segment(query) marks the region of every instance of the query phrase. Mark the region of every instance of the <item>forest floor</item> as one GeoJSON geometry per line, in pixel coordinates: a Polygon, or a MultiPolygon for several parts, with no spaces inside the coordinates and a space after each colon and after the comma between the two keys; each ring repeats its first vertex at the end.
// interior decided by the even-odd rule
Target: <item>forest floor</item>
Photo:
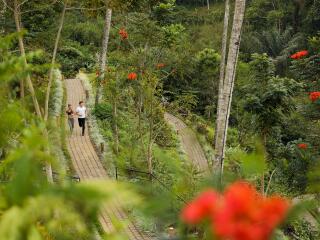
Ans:
{"type": "MultiPolygon", "coordinates": [[[[81,130],[76,121],[75,122],[75,128],[73,134],[68,137],[67,145],[71,156],[73,166],[82,181],[93,179],[104,179],[108,178],[107,173],[102,164],[89,137],[88,128],[86,130],[85,136],[81,136],[81,130]]],[[[100,222],[102,227],[105,232],[110,233],[115,230],[112,222],[113,218],[125,225],[124,232],[130,240],[146,240],[153,239],[147,234],[142,232],[129,218],[126,212],[115,204],[110,208],[104,208],[100,216],[100,222]]],[[[75,107],[78,105],[78,102],[85,99],[85,93],[81,81],[78,79],[66,79],[67,98],[67,102],[71,104],[75,107]]]]}
{"type": "Polygon", "coordinates": [[[180,119],[168,113],[165,113],[165,118],[168,123],[177,131],[177,135],[180,137],[182,148],[186,154],[187,158],[197,167],[199,171],[204,172],[208,172],[209,170],[209,165],[204,152],[198,140],[196,135],[191,128],[190,128],[180,119]]]}

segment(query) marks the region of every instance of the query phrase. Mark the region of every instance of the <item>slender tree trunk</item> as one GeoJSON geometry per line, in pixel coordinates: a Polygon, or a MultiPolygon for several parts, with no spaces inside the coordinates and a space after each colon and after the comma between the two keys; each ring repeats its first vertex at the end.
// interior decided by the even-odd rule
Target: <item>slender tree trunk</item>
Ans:
{"type": "MultiPolygon", "coordinates": [[[[45,167],[46,171],[47,179],[49,183],[53,183],[53,176],[52,167],[50,162],[46,162],[45,167]]],[[[43,132],[45,139],[49,140],[47,139],[49,139],[49,135],[46,127],[43,131],[43,132]]],[[[49,149],[46,149],[47,153],[50,154],[50,153],[49,149]]]]}
{"type": "MultiPolygon", "coordinates": [[[[35,93],[32,81],[31,80],[30,75],[27,75],[26,81],[27,81],[28,88],[32,97],[37,116],[42,119],[42,115],[40,109],[35,93]]],[[[14,0],[14,18],[17,32],[21,33],[21,28],[19,12],[19,6],[17,0],[14,0]]],[[[22,57],[24,61],[25,66],[27,66],[28,65],[26,57],[23,39],[22,34],[18,36],[19,47],[21,54],[22,57]]],[[[51,165],[48,161],[46,164],[46,169],[47,177],[48,181],[52,183],[53,181],[52,170],[51,165]]],[[[48,139],[48,133],[46,128],[45,128],[43,133],[44,133],[46,139],[48,139]]]]}
{"type": "Polygon", "coordinates": [[[53,53],[49,75],[49,79],[46,94],[45,103],[45,107],[44,120],[47,121],[49,113],[49,104],[50,94],[52,83],[54,67],[55,62],[58,48],[59,43],[62,29],[64,24],[65,14],[68,2],[68,0],[66,0],[64,4],[63,10],[61,15],[60,22],[58,30],[55,41],[54,49],[53,53]]]}
{"type": "MultiPolygon", "coordinates": [[[[37,100],[32,82],[29,73],[26,78],[26,83],[27,81],[28,88],[32,97],[33,102],[36,113],[41,119],[42,117],[42,116],[39,105],[37,100]]],[[[20,12],[17,0],[14,0],[14,18],[17,32],[21,33],[21,27],[20,20],[19,14],[20,16],[20,12]]],[[[21,35],[18,36],[19,47],[25,66],[27,66],[28,65],[26,57],[24,44],[23,39],[21,35]]],[[[21,86],[23,90],[24,88],[23,80],[20,84],[20,88],[21,86]]]]}
{"type": "Polygon", "coordinates": [[[147,155],[148,171],[150,175],[150,178],[152,178],[152,169],[153,171],[152,162],[152,154],[153,136],[153,121],[154,123],[153,114],[153,92],[151,96],[150,109],[149,126],[149,135],[148,146],[147,155]]]}
{"type": "MultiPolygon", "coordinates": [[[[18,5],[17,1],[14,1],[14,15],[16,27],[17,31],[20,32],[21,30],[20,13],[20,9],[18,5]],[[19,31],[18,29],[19,27],[19,31]]],[[[23,77],[20,81],[20,97],[23,102],[25,95],[25,90],[24,81],[23,77]]],[[[24,49],[23,45],[23,41],[21,44],[20,39],[20,35],[19,38],[19,46],[22,56],[22,52],[21,49],[24,49]]],[[[22,40],[22,37],[21,38],[22,40]]]]}
{"type": "Polygon", "coordinates": [[[119,153],[119,134],[117,118],[118,117],[117,110],[117,100],[115,97],[113,105],[113,118],[114,124],[113,128],[114,126],[115,142],[115,147],[116,155],[120,154],[119,153]]]}
{"type": "Polygon", "coordinates": [[[230,42],[229,47],[228,58],[225,73],[223,92],[223,98],[221,98],[222,102],[220,102],[219,110],[219,114],[217,118],[216,139],[215,144],[216,158],[219,162],[220,168],[220,177],[223,173],[223,164],[225,153],[225,148],[227,137],[227,133],[230,110],[232,100],[232,96],[235,78],[237,61],[240,45],[241,35],[241,31],[244,17],[245,7],[246,0],[236,0],[235,5],[235,9],[232,29],[230,42]]]}
{"type": "Polygon", "coordinates": [[[105,23],[103,40],[102,43],[102,51],[101,55],[100,72],[99,80],[97,84],[96,95],[95,101],[95,105],[98,105],[101,97],[101,93],[102,89],[101,82],[104,78],[105,74],[105,72],[107,57],[108,44],[109,40],[110,30],[112,15],[112,10],[110,9],[108,9],[108,1],[105,1],[106,7],[105,23]]]}
{"type": "MultiPolygon", "coordinates": [[[[217,118],[216,125],[215,129],[218,129],[218,119],[221,115],[220,110],[221,112],[221,104],[223,103],[223,99],[224,79],[225,73],[226,55],[227,51],[228,31],[229,22],[230,10],[230,5],[229,0],[225,0],[225,8],[224,23],[222,41],[221,55],[220,72],[219,80],[218,95],[217,114],[217,118]]],[[[217,132],[215,132],[214,140],[214,144],[216,147],[217,143],[217,132]]],[[[216,158],[212,168],[216,169],[218,165],[218,162],[216,158]]]]}
{"type": "Polygon", "coordinates": [[[6,20],[5,16],[7,8],[5,4],[3,4],[3,8],[1,9],[0,10],[0,34],[4,34],[5,32],[5,21],[6,23],[5,18],[6,20]]]}
{"type": "MultiPolygon", "coordinates": [[[[267,159],[267,149],[266,151],[267,143],[267,131],[265,128],[262,132],[263,143],[264,151],[264,159],[265,163],[267,159]]],[[[264,168],[261,175],[261,191],[262,195],[265,195],[265,175],[264,168]]]]}
{"type": "Polygon", "coordinates": [[[207,0],[207,7],[209,11],[210,9],[210,0],[207,0]]]}

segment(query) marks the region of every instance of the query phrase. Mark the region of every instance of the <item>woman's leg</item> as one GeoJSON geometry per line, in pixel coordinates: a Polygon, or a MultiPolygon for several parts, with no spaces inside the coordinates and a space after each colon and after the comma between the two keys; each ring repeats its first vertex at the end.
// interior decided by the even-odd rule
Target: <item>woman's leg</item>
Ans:
{"type": "Polygon", "coordinates": [[[68,119],[70,130],[71,133],[73,133],[74,125],[74,120],[75,119],[72,118],[68,119]]]}
{"type": "Polygon", "coordinates": [[[72,125],[71,120],[72,119],[68,118],[68,123],[70,131],[71,133],[72,131],[72,125]]]}

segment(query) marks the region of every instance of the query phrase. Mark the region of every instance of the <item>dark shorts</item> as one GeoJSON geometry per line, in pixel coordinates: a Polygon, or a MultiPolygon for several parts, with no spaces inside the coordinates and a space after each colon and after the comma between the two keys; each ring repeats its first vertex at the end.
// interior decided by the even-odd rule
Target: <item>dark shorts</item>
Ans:
{"type": "Polygon", "coordinates": [[[85,128],[85,122],[86,118],[78,118],[78,122],[80,127],[85,128]]]}

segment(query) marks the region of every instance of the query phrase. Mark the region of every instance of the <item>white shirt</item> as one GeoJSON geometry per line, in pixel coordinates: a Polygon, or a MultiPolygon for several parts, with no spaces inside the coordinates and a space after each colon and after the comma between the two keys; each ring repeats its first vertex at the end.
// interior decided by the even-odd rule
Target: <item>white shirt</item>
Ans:
{"type": "Polygon", "coordinates": [[[86,107],[85,106],[81,107],[79,105],[76,109],[77,115],[78,113],[78,118],[85,118],[86,116],[86,107]]]}

